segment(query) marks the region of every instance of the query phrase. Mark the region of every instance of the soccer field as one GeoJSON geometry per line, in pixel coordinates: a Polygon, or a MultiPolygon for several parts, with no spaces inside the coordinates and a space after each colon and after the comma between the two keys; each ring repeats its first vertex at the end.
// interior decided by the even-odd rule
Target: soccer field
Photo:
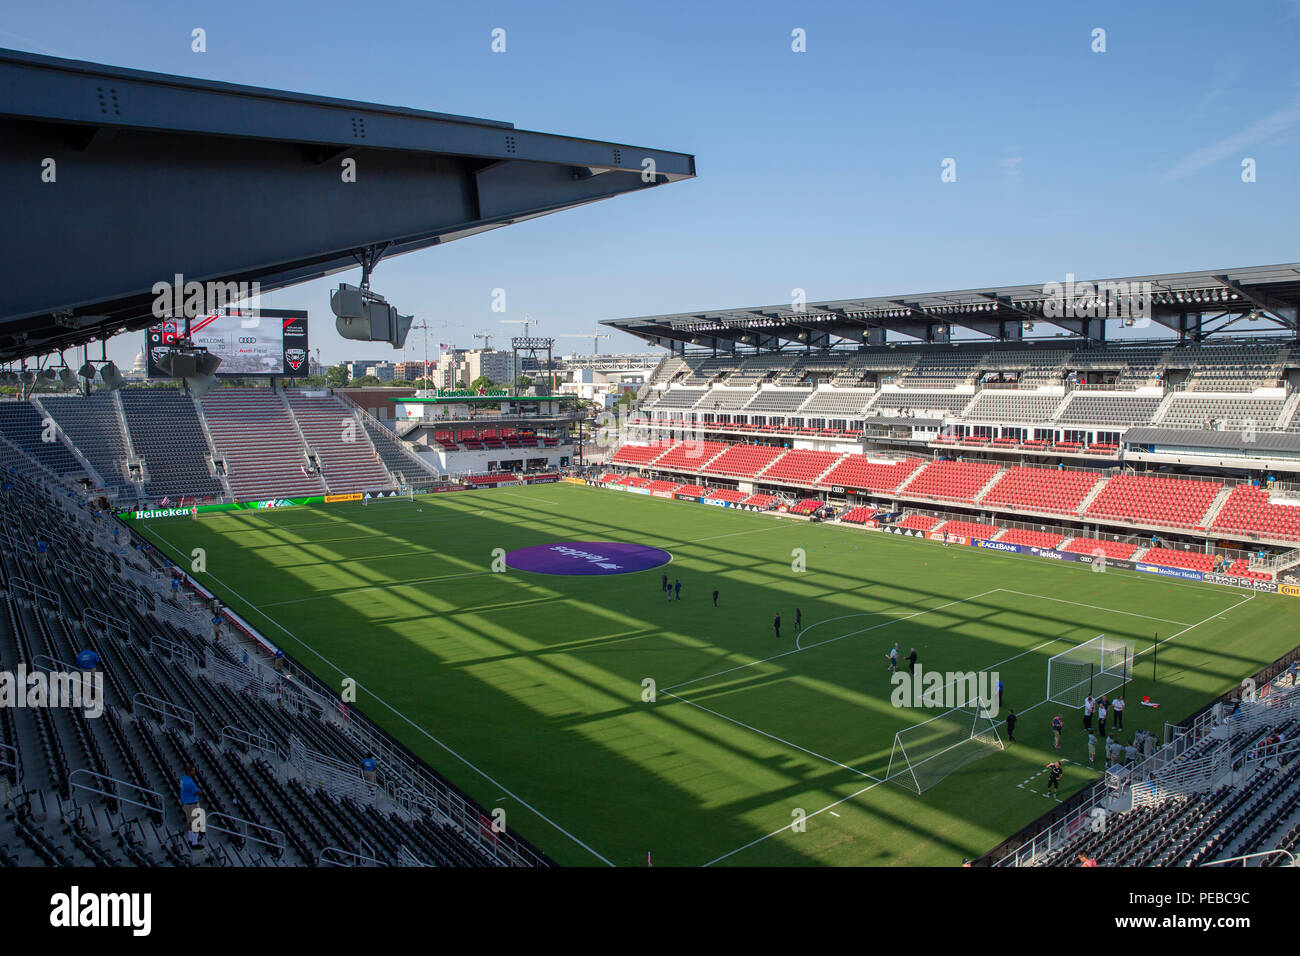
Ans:
{"type": "Polygon", "coordinates": [[[1094,781],[1077,712],[1067,712],[1064,748],[1053,751],[1045,693],[1047,658],[1099,634],[1134,642],[1137,655],[1123,737],[1180,719],[1296,644],[1285,598],[1113,569],[1094,574],[1087,567],[570,484],[551,484],[381,501],[145,521],[136,526],[187,568],[193,548],[205,549],[207,571],[194,576],[331,686],[350,676],[360,685],[357,706],[487,808],[504,808],[507,825],[563,864],[664,865],[952,865],[981,853],[1052,807],[1041,771],[1054,754],[1067,759],[1062,796],[1094,781]],[[892,706],[887,653],[896,641],[903,659],[914,646],[924,669],[998,672],[1005,686],[1002,708],[1020,716],[1015,744],[970,763],[919,797],[884,778],[895,733],[938,711],[892,706]],[[645,544],[671,553],[669,565],[634,573],[581,576],[492,569],[494,555],[534,545],[585,541],[645,544]],[[682,581],[681,601],[665,600],[661,574],[682,581]],[[1159,635],[1158,680],[1152,682],[1151,645],[1159,635]],[[642,700],[647,678],[658,692],[655,701],[642,700]],[[1157,711],[1137,704],[1144,694],[1161,704],[1157,711]],[[783,622],[779,641],[771,624],[778,611],[783,622]],[[805,626],[796,638],[795,607],[805,626]],[[807,570],[795,571],[800,548],[807,570]]]}

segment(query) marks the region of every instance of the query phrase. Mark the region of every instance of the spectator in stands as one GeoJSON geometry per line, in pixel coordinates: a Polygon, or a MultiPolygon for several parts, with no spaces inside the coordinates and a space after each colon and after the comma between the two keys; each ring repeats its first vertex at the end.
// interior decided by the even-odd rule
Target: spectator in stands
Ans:
{"type": "Polygon", "coordinates": [[[1054,749],[1061,749],[1061,738],[1063,727],[1063,721],[1060,715],[1053,717],[1051,723],[1054,741],[1054,749]]]}
{"type": "Polygon", "coordinates": [[[179,784],[179,797],[182,805],[183,815],[188,834],[188,839],[192,850],[199,850],[203,837],[198,802],[201,791],[194,778],[195,770],[192,765],[185,765],[179,784]]]}
{"type": "Polygon", "coordinates": [[[377,768],[377,761],[369,754],[362,762],[363,777],[371,794],[375,793],[375,787],[377,768]]]}
{"type": "Polygon", "coordinates": [[[1090,868],[1095,868],[1099,866],[1095,858],[1090,857],[1084,852],[1080,852],[1077,857],[1081,867],[1090,868]]]}
{"type": "Polygon", "coordinates": [[[1117,696],[1112,703],[1111,709],[1114,721],[1114,729],[1118,731],[1123,729],[1123,715],[1125,704],[1122,696],[1117,696]]]}

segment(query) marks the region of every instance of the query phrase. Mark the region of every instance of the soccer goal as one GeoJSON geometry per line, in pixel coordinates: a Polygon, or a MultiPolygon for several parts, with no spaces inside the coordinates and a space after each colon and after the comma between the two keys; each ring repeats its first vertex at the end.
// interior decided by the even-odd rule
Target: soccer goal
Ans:
{"type": "Polygon", "coordinates": [[[1005,748],[994,718],[979,702],[957,707],[896,733],[885,779],[920,795],[966,764],[1005,748]]]}
{"type": "Polygon", "coordinates": [[[1134,657],[1134,641],[1109,638],[1103,634],[1054,656],[1048,660],[1047,698],[1049,702],[1072,708],[1082,707],[1086,696],[1096,697],[1109,694],[1122,687],[1130,680],[1134,657]]]}

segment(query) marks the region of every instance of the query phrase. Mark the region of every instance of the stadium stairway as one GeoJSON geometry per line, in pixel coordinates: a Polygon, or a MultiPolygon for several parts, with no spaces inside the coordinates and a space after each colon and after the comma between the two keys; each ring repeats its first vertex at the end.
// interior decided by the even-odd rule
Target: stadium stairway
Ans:
{"type": "Polygon", "coordinates": [[[343,493],[386,490],[396,485],[369,437],[348,408],[333,395],[313,396],[295,390],[283,393],[284,401],[306,443],[320,465],[322,478],[331,493],[343,493]]]}
{"type": "Polygon", "coordinates": [[[228,481],[234,496],[244,501],[284,496],[322,495],[327,490],[319,474],[307,472],[307,450],[300,433],[281,396],[266,389],[221,388],[208,393],[200,401],[213,438],[215,455],[225,462],[228,481]]]}

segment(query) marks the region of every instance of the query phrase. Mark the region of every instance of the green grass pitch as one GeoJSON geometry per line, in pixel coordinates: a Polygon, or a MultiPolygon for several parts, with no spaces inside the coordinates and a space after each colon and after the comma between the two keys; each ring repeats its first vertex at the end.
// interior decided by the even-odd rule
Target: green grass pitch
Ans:
{"type": "Polygon", "coordinates": [[[1054,805],[1037,775],[1054,753],[1067,758],[1063,796],[1093,781],[1078,713],[1065,713],[1065,745],[1053,751],[1045,695],[1047,657],[1100,633],[1135,641],[1138,655],[1124,729],[1162,730],[1296,644],[1287,599],[1112,569],[1100,574],[1079,566],[569,484],[551,484],[355,504],[234,513],[199,520],[159,519],[139,526],[186,567],[194,548],[205,548],[207,572],[195,576],[332,686],[351,676],[362,687],[356,705],[489,809],[503,807],[507,825],[565,865],[659,865],[952,865],[983,852],[1054,805]],[[921,797],[882,782],[895,732],[934,715],[932,711],[892,707],[886,654],[893,643],[916,648],[923,668],[945,671],[998,670],[1005,684],[1004,706],[1018,713],[1017,743],[967,765],[921,797]],[[580,540],[641,542],[671,551],[667,573],[683,582],[682,601],[666,603],[659,570],[594,578],[491,571],[494,550],[580,540]],[[1157,683],[1151,680],[1151,642],[1160,637],[1157,683]],[[796,649],[794,608],[801,607],[805,629],[796,649]],[[642,701],[646,677],[658,687],[655,702],[642,701]],[[793,571],[794,550],[802,548],[807,570],[793,571]],[[1158,711],[1137,705],[1144,693],[1160,703],[1158,711]],[[784,619],[779,642],[770,625],[776,612],[784,619]]]}

